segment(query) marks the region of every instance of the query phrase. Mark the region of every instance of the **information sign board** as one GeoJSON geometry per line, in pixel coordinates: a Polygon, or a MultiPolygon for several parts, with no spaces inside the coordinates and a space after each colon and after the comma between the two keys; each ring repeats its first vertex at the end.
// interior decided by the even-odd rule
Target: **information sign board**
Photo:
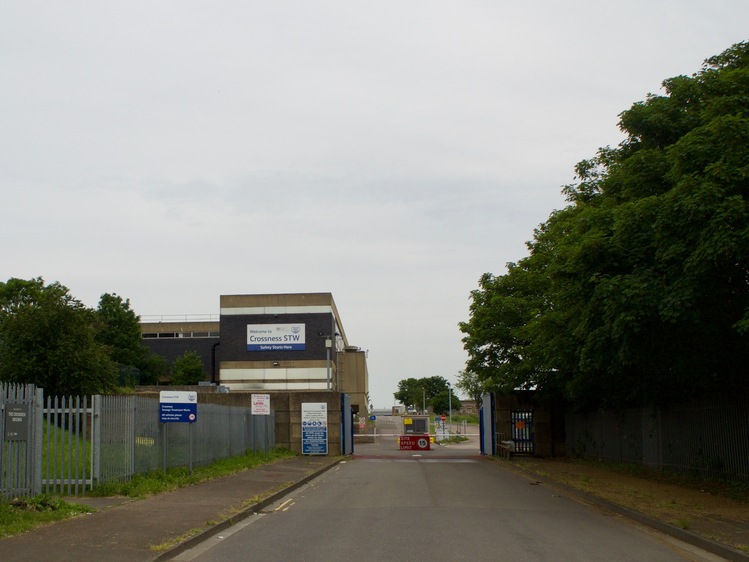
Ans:
{"type": "Polygon", "coordinates": [[[271,411],[270,406],[270,394],[251,394],[251,415],[270,415],[271,411]]]}
{"type": "Polygon", "coordinates": [[[401,435],[399,438],[399,442],[400,450],[430,450],[430,439],[428,435],[401,435]]]}
{"type": "Polygon", "coordinates": [[[259,324],[247,325],[247,351],[253,352],[258,351],[302,351],[306,349],[306,335],[305,324],[259,324]]]}
{"type": "Polygon", "coordinates": [[[197,421],[197,392],[191,391],[160,391],[160,419],[161,423],[172,423],[176,422],[189,423],[193,423],[197,421]]]}
{"type": "Polygon", "coordinates": [[[327,403],[302,403],[301,407],[302,433],[302,453],[310,455],[326,455],[328,451],[327,403]]]}
{"type": "Polygon", "coordinates": [[[4,441],[27,441],[28,437],[29,411],[29,404],[6,404],[4,441]]]}

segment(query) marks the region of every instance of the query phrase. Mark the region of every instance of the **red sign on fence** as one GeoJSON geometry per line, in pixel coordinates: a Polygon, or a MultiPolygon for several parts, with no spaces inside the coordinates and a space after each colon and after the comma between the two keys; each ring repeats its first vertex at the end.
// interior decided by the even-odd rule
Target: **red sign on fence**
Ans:
{"type": "Polygon", "coordinates": [[[430,450],[430,440],[429,435],[400,435],[399,440],[400,450],[430,450]]]}

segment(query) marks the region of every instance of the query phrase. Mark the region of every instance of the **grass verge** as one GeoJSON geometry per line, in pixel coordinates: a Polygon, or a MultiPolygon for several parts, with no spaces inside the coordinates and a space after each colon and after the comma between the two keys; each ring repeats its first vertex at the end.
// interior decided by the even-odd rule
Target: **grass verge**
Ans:
{"type": "Polygon", "coordinates": [[[267,453],[250,453],[240,456],[219,460],[207,466],[194,467],[191,474],[187,468],[170,468],[165,472],[161,470],[135,475],[131,480],[123,482],[110,482],[97,486],[89,495],[100,497],[122,496],[140,499],[153,495],[170,491],[234,473],[294,457],[295,453],[282,449],[275,449],[267,453]]]}
{"type": "MultiPolygon", "coordinates": [[[[185,468],[176,468],[137,475],[127,482],[113,482],[100,485],[88,495],[98,497],[122,496],[139,499],[231,474],[269,464],[296,456],[293,452],[283,449],[275,449],[266,454],[262,453],[251,453],[217,461],[207,466],[195,467],[191,473],[185,468]]],[[[37,497],[19,499],[6,503],[0,503],[0,539],[25,532],[46,524],[94,511],[91,507],[65,501],[58,497],[42,495],[37,497]]]]}
{"type": "Polygon", "coordinates": [[[648,516],[707,539],[749,552],[749,486],[745,484],[705,479],[687,475],[664,472],[641,466],[580,459],[546,459],[515,457],[510,463],[517,469],[546,478],[648,516]]]}

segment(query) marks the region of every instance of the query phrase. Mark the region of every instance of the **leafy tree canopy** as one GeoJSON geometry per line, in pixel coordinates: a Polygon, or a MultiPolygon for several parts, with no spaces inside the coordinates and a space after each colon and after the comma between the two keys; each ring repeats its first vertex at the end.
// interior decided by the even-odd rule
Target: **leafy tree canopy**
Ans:
{"type": "Polygon", "coordinates": [[[505,275],[485,274],[471,295],[470,319],[460,325],[469,359],[467,366],[487,387],[502,390],[533,388],[548,396],[566,399],[582,409],[660,403],[702,395],[749,391],[749,381],[744,372],[749,353],[749,43],[743,42],[706,61],[698,73],[664,80],[662,95],[652,95],[620,114],[620,127],[627,137],[617,148],[601,148],[596,156],[576,165],[577,183],[563,187],[569,206],[555,212],[534,233],[527,257],[509,266],[505,275]]]}
{"type": "Polygon", "coordinates": [[[45,389],[46,393],[53,395],[78,395],[111,391],[116,387],[117,370],[106,349],[96,338],[95,313],[69,294],[68,289],[59,283],[45,284],[42,278],[27,280],[12,278],[0,285],[0,379],[21,384],[34,384],[45,389]]]}
{"type": "Polygon", "coordinates": [[[451,407],[453,411],[459,411],[461,407],[461,403],[458,397],[453,392],[451,395],[449,390],[444,390],[432,398],[432,402],[431,405],[434,413],[438,414],[449,415],[451,407]]]}
{"type": "Polygon", "coordinates": [[[406,406],[414,406],[420,410],[424,400],[427,406],[432,405],[433,398],[442,392],[446,392],[448,387],[448,381],[444,378],[440,376],[433,376],[418,379],[414,378],[410,378],[399,381],[398,386],[398,391],[394,393],[395,400],[406,406]]]}
{"type": "Polygon", "coordinates": [[[485,391],[483,381],[479,378],[477,374],[469,370],[464,370],[458,374],[456,386],[468,395],[471,400],[477,404],[481,401],[481,398],[485,391]]]}
{"type": "Polygon", "coordinates": [[[171,384],[176,385],[196,385],[201,381],[205,380],[202,358],[195,352],[189,350],[175,360],[172,371],[171,384]]]}
{"type": "Polygon", "coordinates": [[[101,296],[96,312],[99,323],[97,333],[97,340],[109,348],[112,359],[122,365],[140,367],[145,363],[146,350],[142,345],[142,339],[140,325],[140,319],[130,307],[129,299],[123,300],[119,295],[106,293],[101,296]]]}

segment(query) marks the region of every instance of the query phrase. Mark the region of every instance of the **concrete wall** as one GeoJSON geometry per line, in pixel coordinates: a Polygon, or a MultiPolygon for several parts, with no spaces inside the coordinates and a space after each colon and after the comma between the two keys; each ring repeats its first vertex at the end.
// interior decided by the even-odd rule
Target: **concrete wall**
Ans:
{"type": "Polygon", "coordinates": [[[535,445],[535,455],[544,457],[565,456],[564,413],[556,408],[541,404],[536,398],[535,393],[531,391],[520,391],[515,393],[507,395],[498,394],[495,398],[495,418],[497,433],[504,435],[503,439],[512,439],[511,410],[533,410],[535,445]]]}
{"type": "Polygon", "coordinates": [[[368,372],[366,358],[366,352],[352,346],[350,346],[341,353],[337,354],[337,361],[339,368],[336,374],[338,383],[337,388],[351,397],[352,406],[353,412],[366,417],[369,413],[368,372]]]}

